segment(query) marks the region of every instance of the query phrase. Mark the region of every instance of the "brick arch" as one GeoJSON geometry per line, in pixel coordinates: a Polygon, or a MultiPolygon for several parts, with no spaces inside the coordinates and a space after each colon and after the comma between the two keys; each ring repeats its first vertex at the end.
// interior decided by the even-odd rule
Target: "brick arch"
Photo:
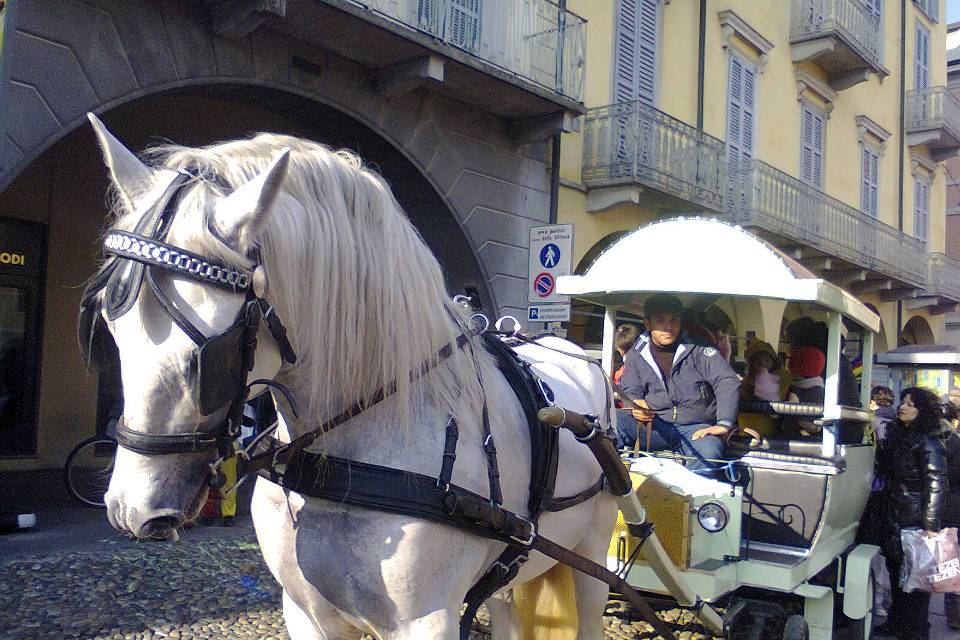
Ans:
{"type": "Polygon", "coordinates": [[[521,313],[526,305],[526,246],[529,227],[545,221],[549,189],[541,145],[518,147],[507,140],[504,124],[495,117],[422,90],[390,99],[376,93],[364,68],[322,51],[299,52],[292,42],[263,29],[237,41],[215,36],[205,29],[206,15],[199,3],[168,3],[152,0],[36,0],[30,3],[15,3],[7,9],[4,47],[0,61],[0,113],[4,114],[0,139],[0,192],[23,170],[65,135],[83,124],[86,111],[101,113],[152,94],[191,87],[228,84],[265,87],[320,102],[345,113],[376,132],[402,153],[436,190],[462,230],[477,261],[494,307],[500,312],[521,313]]]}

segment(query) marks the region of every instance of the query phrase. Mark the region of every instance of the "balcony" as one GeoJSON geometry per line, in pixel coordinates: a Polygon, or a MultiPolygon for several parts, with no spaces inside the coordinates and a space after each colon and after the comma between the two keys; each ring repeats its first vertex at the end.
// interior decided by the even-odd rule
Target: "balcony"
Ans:
{"type": "Polygon", "coordinates": [[[658,211],[723,210],[724,176],[724,142],[641,102],[629,102],[590,109],[585,117],[582,179],[589,192],[587,205],[588,211],[600,211],[625,202],[641,203],[646,207],[658,211]]]}
{"type": "Polygon", "coordinates": [[[926,291],[905,303],[909,309],[926,308],[930,314],[952,313],[960,301],[960,261],[940,253],[929,253],[928,272],[928,281],[926,291]]]}
{"type": "Polygon", "coordinates": [[[294,65],[315,73],[322,74],[337,63],[329,52],[359,65],[359,69],[382,94],[394,95],[426,87],[522,124],[541,124],[545,116],[567,115],[565,122],[586,111],[582,104],[586,43],[585,20],[548,0],[269,0],[250,2],[202,1],[209,9],[211,30],[225,37],[242,38],[257,28],[267,28],[289,37],[294,46],[294,65]]]}
{"type": "Polygon", "coordinates": [[[939,21],[938,8],[939,0],[913,0],[914,5],[924,13],[928,18],[934,22],[939,21]]]}
{"type": "Polygon", "coordinates": [[[812,61],[827,74],[829,86],[837,92],[867,80],[871,73],[877,73],[881,78],[889,74],[882,64],[880,22],[860,0],[793,0],[792,7],[790,41],[794,63],[812,61]]]}
{"type": "Polygon", "coordinates": [[[881,222],[758,160],[729,164],[727,209],[732,221],[747,227],[755,227],[774,244],[786,249],[794,248],[793,255],[815,270],[825,272],[825,277],[857,293],[877,292],[883,299],[903,299],[926,285],[928,274],[926,247],[922,242],[881,222]]]}
{"type": "Polygon", "coordinates": [[[927,145],[934,160],[939,162],[955,155],[960,147],[960,101],[945,86],[936,86],[920,90],[908,91],[906,97],[906,120],[907,142],[908,146],[927,145]]]}

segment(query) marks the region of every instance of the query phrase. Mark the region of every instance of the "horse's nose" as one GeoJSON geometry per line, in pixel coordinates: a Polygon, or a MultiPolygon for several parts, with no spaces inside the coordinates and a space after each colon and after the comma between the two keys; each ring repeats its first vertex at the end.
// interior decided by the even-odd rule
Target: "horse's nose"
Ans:
{"type": "Polygon", "coordinates": [[[161,539],[164,540],[176,537],[176,528],[180,526],[185,520],[185,514],[178,511],[156,516],[146,520],[134,531],[135,536],[142,539],[147,538],[161,539]]]}

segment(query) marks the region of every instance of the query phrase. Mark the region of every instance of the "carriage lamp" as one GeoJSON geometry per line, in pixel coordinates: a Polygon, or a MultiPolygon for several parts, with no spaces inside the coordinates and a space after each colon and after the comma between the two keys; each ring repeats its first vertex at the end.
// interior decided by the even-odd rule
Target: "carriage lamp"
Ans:
{"type": "Polygon", "coordinates": [[[706,502],[697,510],[697,518],[701,527],[708,532],[715,533],[722,531],[726,526],[729,519],[729,515],[727,510],[723,504],[716,502],[706,502]]]}

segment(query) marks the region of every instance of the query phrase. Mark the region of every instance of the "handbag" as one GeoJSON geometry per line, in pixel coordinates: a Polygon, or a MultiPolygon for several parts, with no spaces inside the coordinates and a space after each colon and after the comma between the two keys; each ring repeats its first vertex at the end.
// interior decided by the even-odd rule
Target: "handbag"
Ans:
{"type": "Polygon", "coordinates": [[[901,529],[901,542],[904,555],[901,567],[900,584],[904,592],[920,591],[932,593],[960,593],[960,549],[958,545],[957,528],[942,528],[936,535],[929,537],[920,529],[901,529]]]}

